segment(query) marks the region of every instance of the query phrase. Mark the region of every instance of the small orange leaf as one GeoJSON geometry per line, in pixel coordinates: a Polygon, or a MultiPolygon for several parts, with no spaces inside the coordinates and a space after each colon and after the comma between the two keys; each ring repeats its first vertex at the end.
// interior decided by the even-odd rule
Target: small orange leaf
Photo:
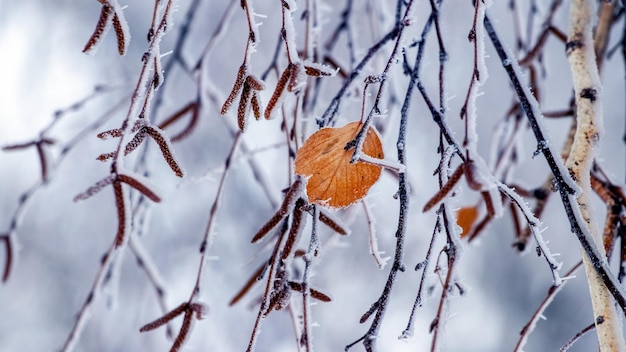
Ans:
{"type": "Polygon", "coordinates": [[[461,234],[461,239],[468,235],[474,223],[478,217],[478,211],[476,206],[472,206],[470,207],[464,207],[460,209],[457,213],[457,223],[463,230],[461,234]]]}
{"type": "MultiPolygon", "coordinates": [[[[310,202],[337,208],[342,208],[353,204],[364,197],[373,184],[379,179],[382,170],[380,166],[359,162],[351,164],[350,161],[355,149],[345,150],[346,145],[355,138],[361,126],[361,122],[354,122],[340,128],[324,128],[311,135],[298,151],[295,161],[295,173],[309,178],[306,188],[306,192],[310,202]]],[[[367,133],[361,150],[370,157],[380,159],[384,158],[382,146],[376,129],[370,128],[367,133]]]]}

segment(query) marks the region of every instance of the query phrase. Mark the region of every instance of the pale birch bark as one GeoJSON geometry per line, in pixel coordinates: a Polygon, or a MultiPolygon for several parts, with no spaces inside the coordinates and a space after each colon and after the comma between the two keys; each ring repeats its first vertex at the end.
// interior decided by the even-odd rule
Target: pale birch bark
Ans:
{"type": "MultiPolygon", "coordinates": [[[[580,208],[582,217],[585,222],[601,253],[605,255],[602,236],[594,219],[590,196],[592,192],[590,184],[590,170],[595,154],[595,148],[598,142],[602,127],[601,84],[595,58],[591,18],[594,9],[591,0],[575,0],[571,2],[570,17],[570,23],[566,48],[569,62],[571,67],[575,90],[577,121],[577,128],[573,144],[566,165],[581,190],[577,197],[577,201],[580,208]]],[[[622,332],[621,313],[617,310],[612,296],[601,278],[594,269],[593,264],[583,250],[583,259],[588,280],[599,344],[601,351],[626,351],[626,346],[622,332]]]]}

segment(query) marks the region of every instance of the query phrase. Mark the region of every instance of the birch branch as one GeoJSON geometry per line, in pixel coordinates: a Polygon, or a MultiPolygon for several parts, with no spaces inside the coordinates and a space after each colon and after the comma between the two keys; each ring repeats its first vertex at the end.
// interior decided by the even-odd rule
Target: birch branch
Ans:
{"type": "MultiPolygon", "coordinates": [[[[582,218],[602,257],[606,256],[603,244],[602,234],[598,229],[591,202],[589,197],[592,193],[590,179],[590,172],[602,126],[601,84],[595,58],[594,45],[592,36],[591,17],[593,9],[591,1],[587,0],[576,0],[571,3],[568,39],[566,46],[566,51],[572,74],[574,86],[576,105],[577,128],[572,147],[566,163],[570,173],[581,189],[576,199],[582,218]]],[[[622,333],[621,318],[615,306],[613,298],[600,276],[594,269],[592,260],[583,252],[583,260],[589,286],[600,350],[605,351],[626,351],[626,345],[622,333]]]]}

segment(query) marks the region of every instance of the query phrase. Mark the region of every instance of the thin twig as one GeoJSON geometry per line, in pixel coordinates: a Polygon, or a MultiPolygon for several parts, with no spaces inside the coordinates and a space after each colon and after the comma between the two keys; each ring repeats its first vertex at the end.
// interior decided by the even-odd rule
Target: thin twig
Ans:
{"type": "Polygon", "coordinates": [[[330,126],[334,125],[335,120],[335,116],[338,111],[340,102],[350,86],[361,73],[363,69],[367,64],[384,45],[389,41],[394,39],[398,36],[400,31],[396,25],[391,31],[387,33],[384,37],[371,47],[367,53],[360,62],[356,66],[348,78],[344,82],[339,91],[331,101],[327,109],[318,120],[318,125],[321,127],[330,126]]]}
{"type": "Polygon", "coordinates": [[[426,255],[424,260],[418,263],[415,268],[415,271],[422,270],[422,274],[420,280],[416,298],[413,305],[406,327],[399,338],[402,339],[407,339],[413,335],[414,331],[414,326],[417,309],[422,306],[423,295],[427,274],[431,260],[434,246],[437,236],[441,231],[441,214],[438,214],[426,255]]]}
{"type": "Polygon", "coordinates": [[[70,352],[74,350],[83,331],[88,320],[89,314],[93,306],[93,303],[97,300],[99,292],[110,266],[120,252],[116,251],[117,246],[114,242],[105,253],[101,260],[100,266],[87,296],[81,308],[78,313],[73,326],[61,350],[64,352],[70,352]]]}
{"type": "Polygon", "coordinates": [[[547,309],[554,299],[557,294],[564,288],[569,279],[574,278],[575,273],[579,270],[582,265],[582,261],[581,261],[575,265],[566,273],[562,283],[559,285],[553,285],[549,288],[545,298],[542,301],[535,311],[530,319],[522,329],[520,332],[520,337],[514,349],[515,352],[519,352],[523,351],[528,339],[530,335],[535,329],[539,320],[544,318],[543,312],[547,309]]]}
{"type": "MultiPolygon", "coordinates": [[[[161,276],[155,264],[137,234],[133,234],[130,238],[129,247],[132,252],[135,256],[138,266],[145,272],[148,279],[155,291],[157,300],[162,313],[165,314],[169,311],[166,301],[167,294],[165,285],[161,276]]],[[[169,322],[166,324],[166,336],[171,339],[173,336],[173,328],[169,322]]],[[[146,205],[151,203],[145,202],[146,205]]]]}
{"type": "Polygon", "coordinates": [[[603,319],[600,317],[598,317],[595,322],[589,325],[584,328],[574,336],[558,351],[563,352],[564,352],[568,350],[582,337],[587,333],[591,331],[603,323],[603,319]]]}
{"type": "Polygon", "coordinates": [[[319,249],[319,241],[317,235],[318,214],[319,212],[316,205],[312,205],[313,215],[311,234],[307,251],[304,257],[305,267],[303,275],[302,287],[303,307],[303,323],[304,327],[300,344],[304,346],[306,352],[313,352],[312,341],[311,326],[312,322],[310,308],[311,310],[309,283],[313,258],[316,256],[319,249]]]}
{"type": "MultiPolygon", "coordinates": [[[[361,319],[361,323],[374,313],[376,313],[368,330],[363,336],[354,342],[346,346],[345,350],[347,351],[358,342],[362,342],[366,351],[371,352],[375,350],[376,342],[376,337],[382,324],[385,313],[389,303],[389,298],[398,272],[406,270],[403,262],[404,252],[404,243],[407,225],[407,216],[409,205],[408,189],[405,172],[398,175],[398,191],[396,195],[399,203],[398,225],[395,233],[396,241],[394,257],[392,265],[386,282],[383,291],[378,299],[372,305],[366,314],[361,319]]],[[[403,165],[406,165],[406,152],[404,147],[406,142],[406,131],[408,113],[401,114],[401,121],[398,135],[397,148],[398,162],[403,165]]],[[[409,102],[411,96],[412,88],[407,93],[403,107],[403,112],[408,112],[409,102]]],[[[409,14],[410,4],[407,4],[407,9],[405,13],[405,17],[409,14]]]]}
{"type": "Polygon", "coordinates": [[[376,229],[376,221],[373,214],[372,215],[371,206],[366,198],[362,202],[364,213],[367,220],[369,233],[370,253],[374,259],[379,269],[384,269],[390,257],[384,257],[380,256],[385,253],[379,250],[376,229]]]}
{"type": "Polygon", "coordinates": [[[264,293],[250,338],[246,351],[247,352],[253,352],[255,349],[262,322],[270,305],[270,295],[272,290],[272,286],[276,277],[276,270],[279,263],[279,254],[284,243],[285,234],[287,233],[288,225],[288,220],[283,220],[283,224],[276,240],[268,269],[269,273],[264,293]]]}

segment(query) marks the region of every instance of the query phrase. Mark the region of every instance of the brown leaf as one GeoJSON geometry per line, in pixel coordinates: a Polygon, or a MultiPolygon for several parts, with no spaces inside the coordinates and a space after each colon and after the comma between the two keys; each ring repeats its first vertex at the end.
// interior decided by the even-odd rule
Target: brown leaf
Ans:
{"type": "MultiPolygon", "coordinates": [[[[342,208],[353,204],[363,198],[371,187],[380,178],[382,167],[362,162],[350,163],[354,150],[346,150],[345,146],[355,138],[361,127],[361,122],[354,122],[340,128],[324,128],[310,136],[297,153],[295,161],[295,173],[309,178],[306,190],[309,202],[336,208],[342,208]]],[[[371,127],[367,132],[362,149],[363,153],[373,158],[383,159],[384,155],[381,143],[377,132],[371,127]]]]}
{"type": "Polygon", "coordinates": [[[463,238],[469,234],[472,227],[474,223],[478,217],[478,210],[476,206],[472,206],[468,207],[464,207],[458,210],[457,215],[457,223],[462,229],[461,238],[463,238]]]}

